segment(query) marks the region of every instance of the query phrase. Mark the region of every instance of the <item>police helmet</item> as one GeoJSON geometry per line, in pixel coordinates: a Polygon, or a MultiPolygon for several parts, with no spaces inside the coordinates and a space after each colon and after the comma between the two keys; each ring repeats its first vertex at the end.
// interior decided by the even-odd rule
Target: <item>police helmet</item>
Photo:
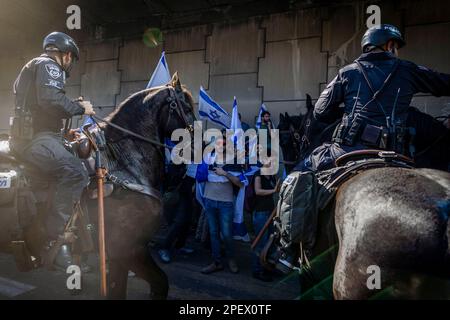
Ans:
{"type": "Polygon", "coordinates": [[[57,48],[57,50],[65,53],[67,52],[71,52],[75,60],[79,60],[79,49],[73,38],[64,33],[60,32],[52,32],[45,37],[43,43],[43,48],[45,52],[49,46],[53,46],[57,48]]]}
{"type": "Polygon", "coordinates": [[[375,47],[379,47],[385,44],[390,40],[393,40],[397,42],[400,48],[406,44],[399,29],[392,25],[388,24],[377,25],[372,27],[367,30],[362,39],[361,44],[362,50],[365,51],[366,47],[371,46],[375,47]]]}

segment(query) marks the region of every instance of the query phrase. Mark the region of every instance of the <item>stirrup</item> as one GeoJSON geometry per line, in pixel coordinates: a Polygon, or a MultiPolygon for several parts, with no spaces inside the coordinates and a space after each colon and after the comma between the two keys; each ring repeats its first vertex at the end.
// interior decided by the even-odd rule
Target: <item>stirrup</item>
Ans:
{"type": "Polygon", "coordinates": [[[307,268],[307,269],[311,269],[311,265],[309,261],[308,257],[310,254],[309,250],[304,250],[303,248],[303,244],[304,243],[300,242],[300,253],[298,261],[299,261],[300,269],[307,268]]]}

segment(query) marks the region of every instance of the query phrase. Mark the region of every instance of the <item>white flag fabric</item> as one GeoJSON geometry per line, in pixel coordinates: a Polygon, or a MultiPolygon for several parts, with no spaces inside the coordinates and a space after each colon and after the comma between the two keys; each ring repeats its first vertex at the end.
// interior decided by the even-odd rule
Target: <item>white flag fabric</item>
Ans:
{"type": "Polygon", "coordinates": [[[231,128],[230,127],[231,119],[228,113],[215,102],[206,92],[203,87],[200,87],[199,98],[199,114],[200,118],[205,120],[209,120],[227,129],[231,128]]]}
{"type": "Polygon", "coordinates": [[[256,128],[259,129],[261,125],[262,119],[262,113],[268,109],[266,107],[263,103],[260,108],[258,118],[256,124],[256,128]]]}
{"type": "Polygon", "coordinates": [[[157,87],[158,86],[162,86],[170,82],[171,81],[171,77],[168,65],[167,64],[165,56],[165,52],[163,51],[161,55],[161,57],[147,85],[147,88],[157,87]]]}
{"type": "Polygon", "coordinates": [[[235,96],[234,98],[232,114],[231,123],[230,129],[234,129],[234,133],[232,137],[234,143],[237,145],[237,141],[243,136],[243,132],[241,122],[239,118],[239,115],[237,101],[235,96]]]}

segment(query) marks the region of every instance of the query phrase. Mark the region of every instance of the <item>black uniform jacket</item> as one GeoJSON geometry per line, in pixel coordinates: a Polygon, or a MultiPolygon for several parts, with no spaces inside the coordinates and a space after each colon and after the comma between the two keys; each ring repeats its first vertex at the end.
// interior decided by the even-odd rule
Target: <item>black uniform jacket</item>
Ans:
{"type": "Polygon", "coordinates": [[[83,115],[84,109],[78,102],[74,102],[65,95],[64,87],[65,83],[65,73],[57,62],[47,55],[44,54],[29,61],[22,69],[14,84],[14,90],[16,106],[25,106],[31,109],[33,121],[33,128],[34,134],[41,132],[59,132],[63,126],[62,121],[76,115],[83,115]]]}
{"type": "Polygon", "coordinates": [[[380,89],[389,74],[393,71],[394,65],[398,62],[398,66],[391,79],[377,97],[378,103],[374,101],[366,105],[373,98],[373,93],[358,66],[355,62],[340,69],[337,75],[321,94],[314,108],[314,115],[317,120],[331,123],[342,117],[344,114],[359,113],[363,116],[385,125],[387,116],[392,116],[392,110],[398,92],[398,99],[395,109],[395,115],[401,118],[405,117],[413,95],[417,93],[430,93],[435,96],[450,96],[450,75],[436,72],[408,61],[399,59],[389,52],[363,53],[357,60],[365,70],[374,91],[380,89]]]}

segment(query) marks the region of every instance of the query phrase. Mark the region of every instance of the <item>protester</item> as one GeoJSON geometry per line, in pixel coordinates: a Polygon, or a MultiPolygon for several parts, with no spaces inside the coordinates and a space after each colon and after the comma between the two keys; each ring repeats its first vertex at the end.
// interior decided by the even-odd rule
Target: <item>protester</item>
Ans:
{"type": "Polygon", "coordinates": [[[248,130],[249,128],[250,130],[250,125],[247,123],[242,121],[241,119],[241,115],[239,112],[239,119],[241,122],[241,126],[244,132],[248,130]]]}
{"type": "Polygon", "coordinates": [[[218,271],[223,270],[224,268],[221,261],[221,245],[220,236],[221,234],[225,245],[225,250],[228,261],[228,266],[231,272],[236,273],[240,271],[235,260],[234,252],[232,231],[234,211],[234,187],[241,188],[243,185],[240,178],[224,170],[225,166],[217,162],[219,153],[224,153],[226,140],[223,136],[216,141],[216,153],[211,156],[211,164],[208,169],[208,180],[205,184],[204,197],[205,214],[208,221],[213,262],[201,270],[202,273],[207,274],[218,271]]]}
{"type": "Polygon", "coordinates": [[[271,120],[271,116],[270,112],[266,111],[263,111],[261,114],[261,124],[258,130],[266,130],[267,132],[267,148],[266,146],[269,155],[270,155],[271,147],[271,134],[270,136],[271,131],[269,130],[274,129],[274,128],[273,124],[271,120]]]}
{"type": "MultiPolygon", "coordinates": [[[[255,200],[255,206],[253,216],[253,227],[256,236],[260,233],[275,207],[273,196],[280,190],[280,180],[276,180],[276,176],[270,176],[262,175],[260,171],[258,171],[255,176],[255,180],[254,182],[256,199],[255,200]]],[[[267,229],[261,238],[255,248],[255,252],[253,256],[252,267],[252,271],[253,277],[262,281],[267,282],[272,281],[270,273],[264,269],[260,262],[259,254],[268,239],[269,233],[267,229]]],[[[269,157],[261,161],[264,167],[268,169],[271,165],[271,160],[269,157]]]]}
{"type": "MultiPolygon", "coordinates": [[[[192,176],[196,174],[189,169],[194,165],[188,165],[186,173],[180,172],[180,170],[172,170],[171,175],[174,176],[171,180],[177,180],[176,184],[172,183],[170,191],[174,196],[176,198],[174,206],[170,209],[173,213],[168,220],[170,221],[169,229],[167,233],[160,243],[160,250],[157,251],[162,262],[167,263],[171,262],[172,249],[175,249],[179,253],[189,254],[193,253],[193,249],[185,246],[187,237],[188,237],[192,218],[193,208],[192,198],[193,198],[192,188],[195,182],[192,176]]],[[[181,165],[169,165],[173,168],[185,168],[181,165]]],[[[166,212],[166,217],[170,216],[166,212]]]]}

